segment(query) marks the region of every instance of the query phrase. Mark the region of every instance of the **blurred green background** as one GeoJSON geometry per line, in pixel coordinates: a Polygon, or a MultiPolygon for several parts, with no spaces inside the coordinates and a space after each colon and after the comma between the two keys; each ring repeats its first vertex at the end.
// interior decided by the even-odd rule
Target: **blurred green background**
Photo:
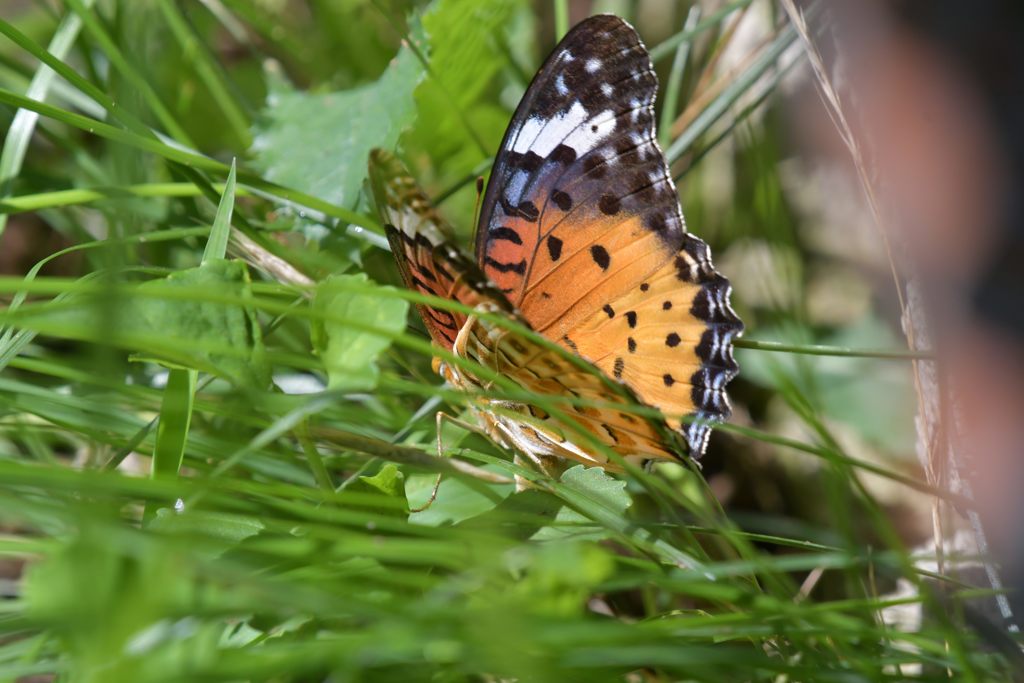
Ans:
{"type": "Polygon", "coordinates": [[[0,612],[0,680],[135,681],[727,681],[833,681],[1006,679],[1006,661],[960,625],[958,585],[938,580],[924,585],[913,549],[931,539],[931,501],[915,460],[914,397],[886,260],[849,169],[802,151],[805,136],[825,135],[799,114],[816,96],[785,14],[770,0],[698,3],[662,1],[390,0],[1,1],[0,6],[0,212],[0,612]],[[463,429],[444,427],[445,453],[496,474],[530,476],[538,487],[525,493],[456,472],[435,457],[435,412],[464,413],[465,398],[443,389],[431,369],[429,342],[406,297],[365,191],[366,158],[372,147],[397,149],[469,249],[478,175],[486,175],[509,118],[537,67],[571,23],[606,10],[634,23],[653,55],[660,80],[659,135],[676,175],[688,227],[711,244],[753,342],[738,352],[742,375],[730,387],[736,416],[714,434],[702,469],[667,463],[630,477],[575,466],[555,482],[515,468],[509,454],[463,429]],[[423,511],[438,472],[446,473],[435,501],[423,511]]]}

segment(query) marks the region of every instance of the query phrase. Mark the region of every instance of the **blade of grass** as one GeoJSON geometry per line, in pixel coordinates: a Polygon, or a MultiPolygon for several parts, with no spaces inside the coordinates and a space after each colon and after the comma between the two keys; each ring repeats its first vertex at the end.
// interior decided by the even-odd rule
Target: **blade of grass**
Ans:
{"type": "Polygon", "coordinates": [[[933,354],[929,352],[921,352],[898,349],[860,349],[823,345],[804,345],[746,339],[740,339],[733,342],[735,347],[763,351],[793,353],[808,355],[904,360],[927,359],[933,358],[933,354]]]}
{"type": "MultiPolygon", "coordinates": [[[[96,120],[36,101],[4,90],[0,90],[0,102],[33,110],[46,117],[54,119],[96,135],[141,149],[192,168],[220,173],[226,175],[229,170],[229,166],[208,157],[109,125],[96,120]]],[[[335,205],[302,192],[267,181],[255,174],[241,171],[238,175],[241,182],[270,196],[285,200],[379,233],[383,230],[375,221],[367,216],[335,205]]]]}
{"type": "Polygon", "coordinates": [[[229,124],[242,149],[247,149],[251,145],[250,122],[232,93],[229,84],[220,67],[184,16],[178,5],[170,0],[160,0],[158,5],[180,48],[190,61],[229,124]]]}
{"type": "MultiPolygon", "coordinates": [[[[169,371],[158,422],[151,467],[151,478],[176,478],[182,465],[191,421],[197,373],[190,369],[173,368],[169,371]]],[[[143,524],[148,525],[156,515],[156,504],[150,502],[144,507],[143,524]]]]}
{"type": "MultiPolygon", "coordinates": [[[[666,148],[671,142],[671,124],[676,115],[681,87],[692,41],[687,40],[679,42],[673,61],[664,97],[659,124],[659,143],[662,148],[666,148]]],[[[700,17],[700,5],[692,5],[684,25],[683,33],[692,33],[700,17]]]]}
{"type": "MultiPolygon", "coordinates": [[[[97,102],[108,112],[112,119],[121,123],[131,131],[145,139],[150,138],[155,141],[164,142],[163,138],[150,129],[129,111],[119,106],[105,93],[88,81],[84,79],[72,69],[38,45],[14,27],[0,19],[0,32],[7,36],[21,47],[54,70],[72,84],[97,102]]],[[[216,203],[220,197],[203,175],[186,164],[176,169],[172,163],[172,172],[176,170],[196,185],[211,202],[216,203]]],[[[239,220],[241,229],[253,232],[244,218],[239,220]]],[[[40,113],[41,111],[28,106],[27,108],[40,113]]]]}
{"type": "Polygon", "coordinates": [[[748,92],[751,86],[775,64],[784,51],[795,41],[797,34],[792,25],[787,25],[758,58],[741,74],[720,93],[694,120],[667,149],[666,156],[670,164],[675,163],[690,150],[696,140],[706,132],[737,101],[748,92]]]}
{"type": "Polygon", "coordinates": [[[713,139],[696,152],[690,155],[686,167],[674,176],[673,180],[678,183],[687,174],[699,164],[701,160],[721,143],[734,133],[735,129],[751,115],[765,105],[769,98],[775,91],[780,81],[799,64],[799,60],[794,60],[787,64],[774,75],[770,83],[766,85],[756,99],[743,108],[733,119],[716,134],[713,139]]]}
{"type": "Polygon", "coordinates": [[[0,32],[21,48],[50,68],[73,86],[102,106],[111,118],[133,131],[155,137],[151,130],[129,111],[120,106],[106,93],[89,81],[84,78],[59,58],[39,45],[15,27],[0,18],[0,32]]]}
{"type": "Polygon", "coordinates": [[[680,44],[689,42],[707,30],[716,26],[725,18],[737,10],[749,5],[753,0],[734,0],[710,15],[690,30],[685,30],[672,36],[650,50],[651,62],[656,63],[674,53],[680,44]]]}
{"type": "Polygon", "coordinates": [[[95,41],[111,63],[132,87],[137,90],[150,110],[174,139],[190,147],[195,147],[191,138],[163,103],[146,78],[133,66],[107,32],[90,7],[86,6],[84,0],[66,0],[66,2],[80,18],[91,39],[95,41]]]}
{"type": "MultiPolygon", "coordinates": [[[[22,281],[23,285],[31,285],[36,278],[41,268],[51,261],[71,253],[89,249],[118,247],[118,245],[139,242],[153,242],[165,240],[175,240],[207,233],[205,228],[169,229],[154,235],[141,234],[125,238],[115,238],[73,246],[56,252],[36,263],[30,270],[22,281]]],[[[14,334],[13,328],[6,328],[0,339],[0,371],[36,336],[33,331],[24,329],[14,334]]],[[[9,314],[17,310],[23,303],[30,290],[24,287],[14,290],[15,294],[5,313],[9,314]]],[[[56,292],[55,302],[60,302],[74,293],[69,291],[56,292]]],[[[86,278],[96,277],[94,273],[86,278]]]]}
{"type": "Polygon", "coordinates": [[[233,159],[230,168],[220,204],[218,208],[202,260],[203,264],[213,259],[221,259],[225,258],[227,246],[231,229],[231,220],[235,198],[235,187],[236,165],[233,159]]]}
{"type": "MultiPolygon", "coordinates": [[[[151,476],[155,478],[162,477],[177,477],[182,464],[187,443],[193,410],[198,371],[190,368],[170,368],[160,413],[153,453],[151,476]]],[[[204,264],[216,259],[224,259],[231,225],[231,218],[234,202],[235,178],[235,164],[233,160],[222,197],[202,260],[204,264]]],[[[143,517],[143,525],[149,524],[156,515],[155,505],[147,504],[143,517]]]]}
{"type": "Polygon", "coordinates": [[[567,33],[569,29],[569,4],[568,0],[553,0],[555,32],[555,43],[559,42],[567,33]]]}
{"type": "MultiPolygon", "coordinates": [[[[8,196],[14,180],[19,174],[39,117],[38,113],[24,109],[19,109],[7,131],[0,159],[0,202],[8,196]]],[[[47,51],[58,59],[62,59],[72,47],[79,34],[81,27],[81,21],[75,14],[68,14],[61,22],[54,34],[47,51]]],[[[56,81],[56,72],[43,64],[37,69],[26,92],[26,97],[41,101],[45,100],[50,89],[56,81]]],[[[7,215],[0,215],[0,237],[6,228],[7,215]]],[[[92,4],[94,0],[87,0],[88,4],[92,4]]]]}
{"type": "MultiPolygon", "coordinates": [[[[119,200],[142,197],[149,198],[179,198],[203,196],[203,191],[192,183],[142,183],[142,184],[111,187],[97,187],[62,190],[10,197],[0,200],[0,214],[13,214],[88,204],[105,200],[119,200]]],[[[236,195],[247,196],[251,194],[246,188],[236,188],[236,195]]],[[[222,193],[225,184],[215,184],[211,187],[222,193]]]]}

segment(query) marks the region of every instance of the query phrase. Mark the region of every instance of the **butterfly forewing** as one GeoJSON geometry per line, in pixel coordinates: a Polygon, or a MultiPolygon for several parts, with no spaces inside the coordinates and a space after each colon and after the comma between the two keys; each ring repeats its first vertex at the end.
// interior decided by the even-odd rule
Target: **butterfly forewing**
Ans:
{"type": "Polygon", "coordinates": [[[556,340],[607,301],[625,292],[631,282],[652,272],[677,251],[684,230],[674,189],[653,137],[653,104],[657,83],[648,55],[633,29],[615,16],[597,16],[578,25],[566,36],[532,82],[510,125],[491,174],[477,237],[478,257],[485,271],[536,328],[556,340]]]}
{"type": "Polygon", "coordinates": [[[732,353],[732,342],[742,331],[742,325],[729,305],[730,284],[712,268],[706,246],[697,238],[687,235],[677,257],[634,286],[631,290],[592,316],[566,337],[578,352],[611,376],[633,388],[644,401],[661,409],[672,428],[680,430],[686,438],[691,454],[698,455],[704,451],[712,422],[724,419],[731,413],[724,387],[739,371],[732,353]]]}
{"type": "Polygon", "coordinates": [[[730,344],[743,328],[729,304],[729,282],[714,270],[706,244],[686,231],[676,192],[663,155],[655,140],[653,103],[658,84],[647,52],[631,26],[614,16],[596,16],[577,25],[552,53],[530,86],[514,116],[497,157],[485,197],[475,246],[482,269],[535,329],[595,363],[609,375],[629,386],[642,400],[661,409],[675,427],[680,424],[694,457],[702,454],[707,437],[707,420],[723,419],[730,413],[723,386],[736,374],[730,344]],[[681,425],[682,417],[697,418],[696,425],[681,425]]]}

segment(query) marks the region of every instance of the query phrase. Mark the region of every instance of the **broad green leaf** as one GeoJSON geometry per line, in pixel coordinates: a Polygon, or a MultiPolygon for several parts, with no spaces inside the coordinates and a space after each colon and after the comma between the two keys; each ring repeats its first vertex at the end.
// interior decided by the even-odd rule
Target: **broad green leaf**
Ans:
{"type": "MultiPolygon", "coordinates": [[[[569,488],[586,495],[610,510],[624,516],[632,501],[626,490],[626,482],[614,478],[598,467],[588,467],[577,465],[562,473],[561,482],[569,488]]],[[[542,529],[533,536],[533,540],[553,540],[561,538],[601,538],[606,535],[606,531],[570,507],[563,507],[558,513],[552,525],[542,529]]]]}
{"type": "Polygon", "coordinates": [[[607,509],[624,515],[626,510],[633,504],[626,490],[626,482],[612,477],[600,467],[587,467],[583,465],[577,465],[564,472],[560,479],[562,483],[571,489],[585,494],[603,504],[607,509]]]}
{"type": "Polygon", "coordinates": [[[314,311],[330,318],[316,321],[313,328],[313,344],[327,371],[330,389],[357,390],[371,390],[376,384],[379,371],[376,362],[377,357],[390,345],[392,337],[405,329],[408,303],[399,298],[374,296],[372,292],[356,294],[345,286],[370,287],[366,274],[355,274],[329,277],[319,285],[313,304],[314,311]]]}
{"type": "MultiPolygon", "coordinates": [[[[416,91],[416,101],[419,112],[416,123],[405,140],[408,147],[425,151],[433,161],[432,168],[442,185],[449,185],[477,171],[480,162],[495,154],[511,114],[510,109],[523,91],[514,88],[504,105],[500,107],[498,95],[504,85],[501,74],[508,69],[511,58],[526,63],[536,58],[525,49],[532,46],[533,30],[511,33],[529,22],[517,20],[524,16],[525,3],[520,0],[498,0],[494,2],[480,2],[476,0],[438,0],[423,16],[423,26],[429,51],[430,73],[416,91]],[[511,56],[507,50],[514,47],[522,48],[522,54],[511,56]]],[[[472,192],[464,192],[445,204],[458,226],[469,227],[475,198],[472,192]]]]}
{"type": "Polygon", "coordinates": [[[220,555],[245,540],[262,532],[265,526],[259,519],[233,514],[202,510],[188,510],[181,512],[167,508],[161,508],[148,528],[155,532],[192,537],[203,543],[203,554],[211,559],[220,555]]]}
{"type": "Polygon", "coordinates": [[[369,490],[373,490],[381,493],[387,496],[400,498],[404,499],[405,495],[404,488],[404,475],[394,463],[386,463],[376,475],[368,476],[359,476],[359,480],[365,484],[369,490]]]}
{"type": "Polygon", "coordinates": [[[359,476],[341,491],[339,503],[347,509],[364,509],[375,515],[382,515],[406,519],[408,512],[408,504],[405,493],[405,476],[395,463],[385,463],[376,474],[359,476]]]}
{"type": "Polygon", "coordinates": [[[251,285],[245,265],[240,261],[210,259],[199,267],[174,273],[162,280],[148,282],[139,286],[139,292],[149,296],[137,298],[133,311],[138,317],[135,322],[143,332],[163,334],[192,343],[184,353],[196,361],[196,368],[226,377],[243,386],[263,388],[269,383],[269,368],[266,361],[261,332],[253,309],[240,304],[251,299],[251,285]],[[159,298],[160,292],[178,288],[198,288],[214,288],[219,294],[235,297],[240,303],[230,305],[208,302],[159,298]]]}
{"type": "MultiPolygon", "coordinates": [[[[412,513],[409,517],[410,522],[427,526],[440,526],[469,520],[492,510],[512,493],[513,485],[496,485],[474,480],[446,477],[441,482],[436,500],[424,510],[412,513]]],[[[418,474],[407,477],[406,493],[413,508],[422,507],[428,500],[436,479],[436,475],[424,475],[418,474]]],[[[499,471],[486,465],[483,469],[499,471]]]]}
{"type": "Polygon", "coordinates": [[[416,114],[412,93],[424,75],[423,66],[408,46],[403,46],[378,81],[348,90],[325,93],[312,93],[293,90],[279,80],[272,83],[261,125],[256,130],[252,150],[255,165],[263,170],[267,179],[305,192],[338,205],[351,206],[356,203],[366,172],[369,151],[375,147],[394,148],[402,131],[413,121],[416,114]]]}

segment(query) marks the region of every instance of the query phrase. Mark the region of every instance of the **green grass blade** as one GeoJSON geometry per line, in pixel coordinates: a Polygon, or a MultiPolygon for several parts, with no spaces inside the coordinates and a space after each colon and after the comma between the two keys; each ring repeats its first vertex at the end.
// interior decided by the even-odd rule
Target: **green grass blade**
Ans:
{"type": "MultiPolygon", "coordinates": [[[[676,50],[665,92],[659,124],[659,143],[664,150],[671,142],[671,124],[677,114],[679,96],[691,44],[690,40],[680,42],[676,50]]],[[[686,34],[693,33],[700,16],[700,5],[694,5],[690,10],[685,23],[683,33],[686,34]]]]}
{"type": "Polygon", "coordinates": [[[568,0],[553,0],[555,31],[555,42],[560,41],[567,33],[569,29],[569,4],[568,0]]]}
{"type": "MultiPolygon", "coordinates": [[[[176,368],[169,370],[158,422],[151,468],[151,478],[176,478],[182,465],[191,422],[197,375],[196,370],[176,368]]],[[[142,522],[147,525],[155,516],[156,510],[154,505],[147,503],[142,522]]]]}
{"type": "Polygon", "coordinates": [[[750,4],[753,0],[734,0],[728,3],[689,30],[685,30],[672,36],[658,45],[650,49],[651,62],[656,63],[674,53],[680,44],[691,42],[695,38],[709,29],[718,26],[721,21],[736,11],[750,4]]]}
{"type": "MultiPolygon", "coordinates": [[[[7,131],[0,159],[0,202],[9,195],[14,180],[20,172],[29,144],[35,130],[39,115],[31,110],[19,109],[7,131]]],[[[47,51],[57,59],[62,59],[72,47],[81,29],[81,21],[75,14],[69,14],[62,21],[55,32],[47,51]]],[[[54,84],[57,73],[43,64],[34,74],[26,92],[27,97],[36,100],[43,101],[54,84]]],[[[2,237],[7,221],[6,213],[0,216],[0,237],[2,237]]],[[[88,0],[88,5],[92,4],[93,0],[88,0]]]]}
{"type": "Polygon", "coordinates": [[[231,218],[234,205],[236,166],[233,159],[220,203],[214,221],[203,257],[203,263],[213,259],[223,259],[226,253],[231,227],[231,218]]]}
{"type": "Polygon", "coordinates": [[[87,6],[83,0],[66,0],[67,3],[82,20],[89,37],[94,40],[119,73],[139,92],[146,104],[170,135],[178,141],[191,147],[195,146],[190,137],[164,104],[149,82],[128,60],[98,19],[91,8],[87,6]]]}
{"type": "MultiPolygon", "coordinates": [[[[122,200],[129,198],[186,198],[204,196],[204,192],[193,183],[141,183],[136,185],[126,185],[114,187],[97,187],[62,190],[10,197],[0,200],[0,214],[4,215],[38,211],[56,208],[85,205],[97,202],[122,200]]],[[[236,188],[235,193],[239,196],[250,196],[250,192],[245,188],[236,188]]],[[[224,183],[211,186],[222,195],[225,188],[224,183]]]]}
{"type": "Polygon", "coordinates": [[[778,59],[795,40],[797,35],[792,25],[787,25],[765,50],[763,54],[720,93],[693,121],[666,150],[666,156],[670,164],[677,162],[710,127],[722,117],[729,108],[737,101],[771,68],[775,66],[778,59]]]}
{"type": "Polygon", "coordinates": [[[825,356],[904,360],[929,360],[934,358],[932,353],[895,349],[860,349],[823,345],[805,345],[746,339],[734,340],[735,347],[763,351],[825,356]]]}
{"type": "Polygon", "coordinates": [[[187,21],[178,5],[171,0],[161,0],[158,5],[180,48],[185,55],[189,56],[196,71],[229,124],[233,134],[237,139],[241,149],[247,149],[251,144],[250,122],[232,93],[224,73],[187,21]]]}
{"type": "MultiPolygon", "coordinates": [[[[209,157],[114,127],[96,120],[18,95],[4,90],[0,90],[0,102],[28,109],[96,135],[146,151],[195,169],[217,172],[226,175],[231,167],[209,157]]],[[[302,192],[266,181],[253,173],[241,172],[238,179],[252,188],[283,200],[295,203],[376,232],[382,232],[382,228],[372,219],[367,216],[332,204],[302,192]]]]}

